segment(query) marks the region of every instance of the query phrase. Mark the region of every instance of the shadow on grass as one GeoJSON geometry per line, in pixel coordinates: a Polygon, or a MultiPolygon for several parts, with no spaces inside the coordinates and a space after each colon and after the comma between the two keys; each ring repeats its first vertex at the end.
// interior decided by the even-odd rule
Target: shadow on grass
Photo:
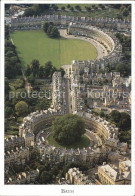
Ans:
{"type": "Polygon", "coordinates": [[[75,143],[71,145],[63,145],[55,141],[54,136],[53,138],[53,133],[52,133],[48,136],[47,140],[48,138],[48,143],[53,146],[62,148],[71,149],[71,148],[75,149],[80,148],[81,149],[85,147],[86,148],[90,146],[90,142],[89,138],[85,135],[83,135],[80,140],[81,141],[78,141],[75,143]]]}

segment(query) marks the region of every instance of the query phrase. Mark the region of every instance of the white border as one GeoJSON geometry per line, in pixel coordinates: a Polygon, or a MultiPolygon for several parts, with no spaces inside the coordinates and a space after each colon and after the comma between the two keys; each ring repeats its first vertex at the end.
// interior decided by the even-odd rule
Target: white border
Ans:
{"type": "Polygon", "coordinates": [[[112,196],[116,195],[127,196],[133,196],[135,192],[134,191],[134,186],[135,182],[134,175],[135,171],[134,169],[135,157],[134,153],[135,144],[134,146],[135,138],[135,122],[133,119],[135,119],[135,114],[134,116],[135,108],[135,100],[134,102],[135,92],[134,86],[135,82],[135,47],[134,49],[135,41],[135,2],[133,1],[78,1],[66,1],[62,0],[56,1],[51,0],[33,1],[23,0],[25,1],[6,0],[2,0],[1,5],[1,45],[1,54],[0,58],[1,62],[0,67],[0,110],[1,114],[0,123],[0,159],[0,195],[14,195],[12,196],[19,195],[44,195],[51,196],[56,195],[60,196],[61,195],[88,196],[92,195],[94,196],[98,195],[102,196],[107,196],[111,195],[112,196]],[[29,4],[36,3],[55,3],[57,4],[68,3],[70,2],[70,4],[96,4],[100,3],[105,4],[127,4],[131,3],[132,4],[132,185],[61,185],[8,185],[4,185],[4,4],[7,3],[19,3],[31,3],[29,4]],[[61,193],[61,189],[63,189],[74,190],[74,194],[71,194],[61,193]]]}

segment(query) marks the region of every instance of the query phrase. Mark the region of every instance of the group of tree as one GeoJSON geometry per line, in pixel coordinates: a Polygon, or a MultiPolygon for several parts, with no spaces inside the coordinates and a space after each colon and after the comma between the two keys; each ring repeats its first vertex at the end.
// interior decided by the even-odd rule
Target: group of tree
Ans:
{"type": "Polygon", "coordinates": [[[24,16],[28,17],[29,16],[35,16],[40,15],[46,11],[49,10],[50,6],[50,4],[35,4],[30,7],[26,9],[25,8],[24,16]]]}
{"type": "Polygon", "coordinates": [[[9,79],[16,78],[16,76],[21,75],[21,63],[17,54],[16,49],[16,48],[10,40],[9,37],[9,28],[7,25],[5,28],[5,77],[7,77],[9,79]]]}
{"type": "Polygon", "coordinates": [[[118,127],[122,130],[127,130],[131,129],[131,119],[129,114],[124,112],[120,112],[116,110],[113,110],[110,115],[110,120],[116,124],[117,126],[118,127]]]}
{"type": "Polygon", "coordinates": [[[56,26],[52,23],[45,22],[43,26],[43,29],[46,34],[51,38],[59,38],[60,36],[60,34],[56,26]]]}
{"type": "Polygon", "coordinates": [[[34,59],[34,61],[33,59],[30,65],[27,65],[25,72],[25,76],[26,75],[29,82],[32,83],[33,83],[35,78],[43,78],[47,79],[52,77],[53,73],[56,71],[61,71],[62,75],[63,76],[65,72],[64,71],[62,68],[58,69],[56,69],[56,67],[52,65],[52,62],[50,61],[46,62],[44,66],[41,66],[38,60],[34,59]]]}
{"type": "Polygon", "coordinates": [[[128,4],[124,5],[121,5],[120,10],[120,14],[124,17],[122,18],[126,17],[129,17],[130,19],[131,15],[131,5],[130,4],[126,5],[128,4]]]}
{"type": "Polygon", "coordinates": [[[124,112],[120,112],[116,110],[115,110],[111,112],[110,117],[111,122],[114,122],[119,129],[119,138],[121,142],[127,142],[129,145],[131,142],[131,119],[129,115],[130,114],[128,114],[124,112]]]}
{"type": "Polygon", "coordinates": [[[124,112],[120,112],[116,110],[113,110],[110,114],[106,114],[102,111],[101,110],[98,114],[98,112],[92,111],[92,113],[98,116],[99,115],[101,117],[107,119],[105,120],[112,122],[110,123],[115,123],[115,124],[119,129],[119,136],[118,136],[120,141],[123,142],[127,142],[129,145],[131,142],[131,118],[129,114],[124,112]]]}
{"type": "Polygon", "coordinates": [[[51,104],[51,96],[49,100],[48,97],[50,96],[46,96],[46,95],[49,89],[45,88],[45,93],[43,92],[40,96],[33,97],[32,94],[38,93],[39,91],[41,92],[40,88],[39,86],[39,90],[34,89],[34,85],[33,88],[31,91],[30,95],[28,95],[25,89],[25,84],[23,78],[11,80],[8,80],[8,78],[5,78],[5,132],[9,132],[12,131],[12,134],[16,133],[18,130],[18,126],[17,124],[22,122],[23,117],[28,115],[28,114],[37,110],[45,110],[49,108],[51,104]]]}
{"type": "Polygon", "coordinates": [[[85,124],[82,118],[76,115],[70,114],[66,114],[66,115],[58,117],[56,117],[52,124],[52,130],[54,139],[59,143],[63,145],[68,145],[73,144],[81,139],[82,136],[85,132],[85,124]]]}
{"type": "Polygon", "coordinates": [[[81,11],[82,9],[80,5],[76,5],[75,8],[77,11],[81,11]]]}
{"type": "Polygon", "coordinates": [[[118,63],[115,68],[116,71],[119,72],[120,72],[121,76],[125,77],[131,75],[131,64],[129,63],[125,64],[127,63],[118,63]]]}
{"type": "Polygon", "coordinates": [[[65,176],[66,174],[70,168],[75,168],[73,167],[79,168],[80,171],[86,172],[89,168],[86,164],[78,162],[71,162],[66,164],[62,163],[54,164],[49,163],[47,159],[46,160],[41,162],[42,161],[35,161],[29,164],[29,168],[33,170],[33,169],[36,170],[34,169],[39,169],[39,173],[38,182],[40,184],[52,184],[54,181],[56,184],[56,180],[58,180],[58,178],[66,177],[65,176]]]}
{"type": "Polygon", "coordinates": [[[124,4],[126,5],[122,4],[112,4],[111,7],[112,7],[119,10],[119,14],[118,12],[117,16],[119,19],[123,19],[126,18],[131,19],[131,5],[129,4],[124,4]]]}
{"type": "Polygon", "coordinates": [[[118,71],[122,74],[120,75],[127,76],[131,75],[131,36],[126,36],[122,34],[118,33],[116,33],[116,36],[122,45],[122,50],[123,56],[122,63],[117,64],[116,67],[116,71],[118,71]]]}

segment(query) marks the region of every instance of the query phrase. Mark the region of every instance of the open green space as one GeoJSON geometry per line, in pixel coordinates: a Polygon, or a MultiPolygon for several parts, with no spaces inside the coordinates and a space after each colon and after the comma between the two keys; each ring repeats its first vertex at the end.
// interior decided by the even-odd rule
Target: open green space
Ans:
{"type": "MultiPolygon", "coordinates": [[[[42,14],[52,14],[65,15],[76,16],[85,17],[83,16],[88,17],[94,17],[98,18],[102,17],[107,18],[105,17],[114,18],[118,18],[119,13],[120,13],[119,9],[114,9],[116,8],[108,7],[106,4],[106,9],[96,9],[98,10],[92,9],[92,6],[94,4],[70,4],[70,6],[74,8],[74,11],[72,11],[69,9],[67,7],[68,4],[57,4],[59,10],[56,11],[52,10],[47,11],[44,13],[42,14]],[[79,11],[75,10],[75,6],[78,5],[81,7],[82,11],[79,11]],[[91,9],[90,11],[87,11],[85,7],[90,7],[91,9]],[[61,9],[64,5],[65,9],[66,10],[61,10],[61,9]]],[[[97,4],[95,4],[97,8],[99,8],[101,7],[97,4]]]]}
{"type": "Polygon", "coordinates": [[[72,59],[73,60],[87,60],[85,59],[93,60],[95,59],[97,55],[97,51],[95,47],[91,44],[86,41],[74,39],[64,39],[66,38],[54,39],[50,38],[41,30],[33,30],[28,31],[14,31],[11,35],[13,41],[16,47],[19,56],[21,60],[24,67],[28,64],[34,59],[38,59],[41,65],[43,65],[48,61],[52,61],[53,65],[57,68],[58,68],[62,67],[60,66],[66,64],[71,64],[72,59]]]}
{"type": "Polygon", "coordinates": [[[64,146],[55,141],[55,139],[53,137],[53,133],[52,133],[47,137],[49,138],[47,138],[50,145],[57,147],[65,148],[66,147],[68,149],[73,148],[74,149],[88,147],[90,145],[90,141],[88,137],[85,135],[82,136],[80,141],[77,142],[71,145],[64,145],[64,146]]]}

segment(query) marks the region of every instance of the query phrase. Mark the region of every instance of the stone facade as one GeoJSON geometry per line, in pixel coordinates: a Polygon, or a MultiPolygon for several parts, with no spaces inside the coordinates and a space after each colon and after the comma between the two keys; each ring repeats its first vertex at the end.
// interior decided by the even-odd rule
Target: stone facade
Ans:
{"type": "Polygon", "coordinates": [[[79,171],[79,168],[70,168],[66,174],[66,181],[67,179],[70,183],[71,184],[78,185],[82,185],[91,184],[89,180],[88,181],[88,176],[86,176],[86,175],[81,172],[83,171],[79,171]]]}
{"type": "Polygon", "coordinates": [[[15,175],[17,176],[13,176],[9,177],[6,181],[6,184],[31,184],[29,183],[33,184],[35,183],[39,175],[39,170],[37,170],[39,169],[27,172],[20,172],[22,173],[15,175]]]}
{"type": "Polygon", "coordinates": [[[87,69],[89,73],[97,73],[100,71],[98,70],[103,70],[108,66],[113,67],[116,63],[120,61],[122,52],[122,47],[121,45],[114,35],[110,32],[104,32],[101,30],[94,27],[78,24],[73,24],[71,23],[69,27],[69,33],[76,36],[81,36],[86,37],[91,39],[96,40],[97,43],[103,45],[104,49],[105,47],[107,51],[107,55],[104,55],[104,57],[102,59],[90,60],[81,61],[81,59],[78,61],[74,60],[71,65],[63,67],[68,77],[76,70],[83,71],[87,69]]]}
{"type": "Polygon", "coordinates": [[[22,146],[23,147],[25,147],[25,139],[23,137],[13,136],[11,138],[5,139],[5,151],[9,151],[15,149],[16,149],[17,146],[18,148],[22,146]]]}
{"type": "Polygon", "coordinates": [[[63,79],[61,75],[61,72],[55,72],[52,77],[52,104],[55,110],[63,110],[62,105],[63,107],[63,99],[64,101],[63,94],[63,89],[64,91],[63,86],[63,79]]]}
{"type": "Polygon", "coordinates": [[[38,146],[37,145],[38,152],[40,157],[43,161],[46,160],[50,162],[50,164],[64,163],[64,164],[72,162],[81,162],[86,163],[92,168],[95,163],[102,163],[105,159],[106,161],[107,154],[106,150],[103,146],[103,148],[91,148],[91,147],[80,149],[64,149],[53,147],[49,145],[44,147],[38,146]]]}
{"type": "Polygon", "coordinates": [[[19,148],[15,148],[17,149],[13,151],[13,150],[5,152],[5,166],[7,167],[13,165],[24,165],[28,160],[29,162],[30,157],[30,153],[29,148],[25,147],[21,147],[19,148]]]}
{"type": "Polygon", "coordinates": [[[45,21],[49,22],[53,22],[55,24],[63,26],[69,26],[67,25],[71,22],[76,23],[88,24],[94,26],[96,26],[102,28],[106,28],[116,30],[122,32],[120,31],[130,32],[131,26],[131,21],[125,20],[116,19],[104,18],[100,18],[82,17],[67,16],[57,15],[43,15],[45,16],[30,17],[12,18],[11,23],[11,29],[15,30],[20,29],[18,30],[37,29],[41,29],[45,21]]]}
{"type": "Polygon", "coordinates": [[[120,161],[119,164],[119,168],[118,168],[114,165],[107,165],[99,166],[98,169],[98,174],[99,180],[101,183],[102,184],[118,185],[121,184],[131,184],[131,161],[129,160],[125,161],[120,162],[122,161],[120,161]]]}

